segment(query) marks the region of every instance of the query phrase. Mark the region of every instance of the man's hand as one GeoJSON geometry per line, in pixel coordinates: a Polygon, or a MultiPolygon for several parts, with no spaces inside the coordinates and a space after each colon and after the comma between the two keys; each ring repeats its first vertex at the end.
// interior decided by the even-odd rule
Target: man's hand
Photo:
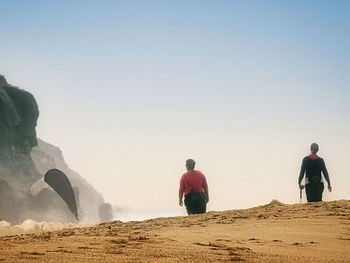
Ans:
{"type": "Polygon", "coordinates": [[[328,191],[331,192],[332,192],[332,189],[331,185],[328,185],[328,191]]]}
{"type": "Polygon", "coordinates": [[[208,189],[205,189],[204,191],[206,204],[207,203],[209,202],[209,194],[208,189]]]}
{"type": "Polygon", "coordinates": [[[179,205],[182,206],[183,206],[183,201],[181,200],[179,200],[179,205]]]}
{"type": "Polygon", "coordinates": [[[306,187],[305,186],[301,184],[299,184],[299,189],[302,190],[306,187]]]}

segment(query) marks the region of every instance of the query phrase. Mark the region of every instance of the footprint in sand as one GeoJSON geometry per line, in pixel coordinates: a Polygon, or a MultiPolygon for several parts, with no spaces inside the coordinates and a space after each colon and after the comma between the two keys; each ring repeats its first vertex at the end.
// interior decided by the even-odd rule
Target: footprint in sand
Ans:
{"type": "Polygon", "coordinates": [[[248,241],[256,243],[261,243],[260,239],[253,238],[249,238],[251,239],[248,239],[248,241]]]}
{"type": "Polygon", "coordinates": [[[296,242],[291,245],[298,246],[302,246],[302,243],[296,242]]]}
{"type": "Polygon", "coordinates": [[[45,255],[45,253],[35,252],[23,252],[22,250],[21,255],[45,255]]]}
{"type": "Polygon", "coordinates": [[[217,239],[214,241],[222,241],[227,242],[231,242],[231,240],[225,239],[217,239]]]}
{"type": "Polygon", "coordinates": [[[348,237],[341,237],[339,238],[338,239],[338,240],[349,241],[350,241],[350,238],[348,237]]]}

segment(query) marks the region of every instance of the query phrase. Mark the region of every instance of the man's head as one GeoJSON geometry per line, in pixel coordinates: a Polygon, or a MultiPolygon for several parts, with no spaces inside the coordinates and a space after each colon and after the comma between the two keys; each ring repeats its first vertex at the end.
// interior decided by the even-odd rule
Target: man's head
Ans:
{"type": "Polygon", "coordinates": [[[312,154],[317,154],[318,150],[319,152],[319,147],[317,143],[312,143],[310,149],[312,154]]]}
{"type": "Polygon", "coordinates": [[[195,161],[193,159],[190,159],[186,160],[186,169],[189,171],[194,170],[195,166],[195,161]]]}

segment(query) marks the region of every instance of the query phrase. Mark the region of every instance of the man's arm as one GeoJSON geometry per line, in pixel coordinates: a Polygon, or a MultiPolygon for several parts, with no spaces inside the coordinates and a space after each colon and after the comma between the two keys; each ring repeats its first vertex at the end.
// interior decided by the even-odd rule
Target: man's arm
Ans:
{"type": "Polygon", "coordinates": [[[302,164],[298,180],[298,184],[300,189],[303,189],[304,187],[305,186],[301,185],[301,183],[304,177],[306,168],[305,165],[305,157],[302,162],[302,164]]]}
{"type": "Polygon", "coordinates": [[[207,178],[203,175],[202,187],[203,187],[205,194],[207,204],[209,201],[209,194],[208,185],[206,179],[207,178]]]}
{"type": "Polygon", "coordinates": [[[209,193],[208,188],[204,190],[206,199],[207,204],[209,201],[209,193]]]}
{"type": "Polygon", "coordinates": [[[179,205],[182,206],[183,206],[183,192],[180,192],[179,190],[179,205]]]}
{"type": "Polygon", "coordinates": [[[328,189],[330,193],[332,190],[331,184],[330,181],[329,176],[324,160],[322,160],[322,171],[325,178],[328,184],[328,189]]]}
{"type": "Polygon", "coordinates": [[[179,194],[179,205],[182,206],[183,204],[183,200],[184,186],[185,188],[184,182],[184,178],[182,177],[180,181],[179,194]]]}

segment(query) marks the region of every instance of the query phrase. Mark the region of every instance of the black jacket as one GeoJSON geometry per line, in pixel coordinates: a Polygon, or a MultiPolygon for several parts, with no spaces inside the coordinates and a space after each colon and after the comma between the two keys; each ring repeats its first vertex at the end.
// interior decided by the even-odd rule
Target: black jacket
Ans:
{"type": "Polygon", "coordinates": [[[306,176],[310,184],[311,183],[316,183],[321,181],[322,172],[328,184],[330,185],[329,175],[325,165],[325,163],[323,159],[319,157],[315,158],[309,157],[311,156],[306,156],[303,160],[299,177],[298,182],[300,185],[306,171],[306,176]]]}

